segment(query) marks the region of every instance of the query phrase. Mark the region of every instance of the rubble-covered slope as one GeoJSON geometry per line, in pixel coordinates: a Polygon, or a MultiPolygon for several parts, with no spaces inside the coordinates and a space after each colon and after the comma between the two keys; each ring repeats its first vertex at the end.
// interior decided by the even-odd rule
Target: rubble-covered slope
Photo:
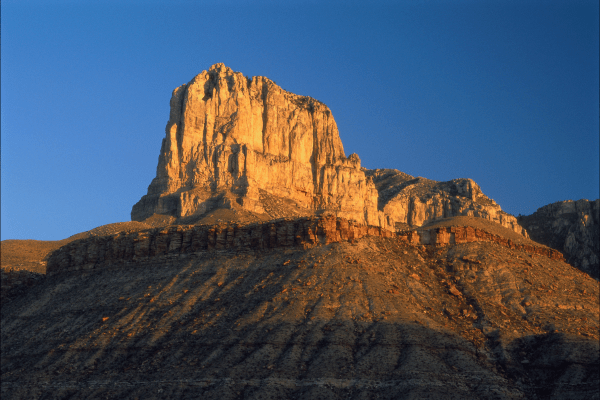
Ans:
{"type": "Polygon", "coordinates": [[[103,269],[54,274],[2,307],[2,398],[216,398],[221,399],[262,398],[434,398],[438,399],[513,398],[598,398],[598,283],[566,263],[487,241],[438,246],[412,245],[395,237],[364,236],[358,240],[261,250],[244,248],[206,249],[187,254],[176,253],[103,269]]]}

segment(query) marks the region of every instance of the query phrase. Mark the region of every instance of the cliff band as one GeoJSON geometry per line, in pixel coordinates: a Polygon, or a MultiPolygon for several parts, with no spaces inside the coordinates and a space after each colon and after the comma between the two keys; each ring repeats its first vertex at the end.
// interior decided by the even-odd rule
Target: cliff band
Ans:
{"type": "Polygon", "coordinates": [[[364,237],[377,237],[394,239],[408,245],[431,245],[440,246],[478,242],[491,242],[507,248],[523,251],[530,254],[544,256],[554,260],[564,261],[563,256],[559,251],[538,245],[525,239],[514,241],[502,235],[495,234],[473,226],[442,226],[396,233],[379,227],[363,225],[356,222],[330,216],[281,220],[260,224],[241,226],[237,224],[225,224],[209,226],[175,226],[130,233],[120,233],[112,235],[86,238],[72,242],[55,251],[48,260],[47,271],[48,276],[70,271],[84,271],[98,269],[119,267],[153,259],[159,260],[165,257],[177,257],[206,251],[223,250],[243,252],[268,250],[275,248],[310,247],[342,242],[353,242],[364,237]]]}

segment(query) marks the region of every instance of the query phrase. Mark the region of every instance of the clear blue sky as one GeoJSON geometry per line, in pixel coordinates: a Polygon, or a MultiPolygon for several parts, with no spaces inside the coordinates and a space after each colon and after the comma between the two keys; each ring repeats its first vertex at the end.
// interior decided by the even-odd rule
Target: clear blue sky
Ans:
{"type": "Polygon", "coordinates": [[[512,214],[530,214],[543,205],[560,200],[599,197],[599,12],[597,0],[531,1],[457,1],[337,2],[301,1],[290,7],[275,1],[65,1],[2,0],[1,9],[1,239],[60,239],[104,224],[129,220],[132,205],[145,193],[155,173],[172,90],[218,61],[248,76],[265,75],[288,91],[316,98],[331,107],[347,154],[357,152],[366,168],[396,168],[409,174],[439,180],[467,177],[475,180],[486,194],[512,214]]]}

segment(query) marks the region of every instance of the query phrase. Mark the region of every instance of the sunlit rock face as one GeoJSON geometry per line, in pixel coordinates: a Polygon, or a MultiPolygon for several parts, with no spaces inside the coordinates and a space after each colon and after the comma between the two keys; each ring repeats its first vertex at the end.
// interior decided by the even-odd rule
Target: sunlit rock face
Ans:
{"type": "Polygon", "coordinates": [[[238,207],[259,213],[263,211],[259,195],[259,191],[293,200],[299,207],[311,212],[327,211],[339,216],[375,225],[385,224],[385,220],[377,208],[377,190],[361,169],[359,157],[354,154],[346,158],[335,121],[329,108],[315,99],[287,92],[265,77],[248,78],[221,64],[215,64],[207,71],[203,71],[190,82],[174,89],[170,103],[170,115],[162,145],[156,175],[148,189],[148,193],[132,209],[132,220],[143,220],[154,214],[165,214],[183,218],[201,215],[217,207],[238,207]]]}
{"type": "Polygon", "coordinates": [[[473,180],[464,178],[443,182],[435,181],[420,177],[416,178],[397,170],[389,169],[366,170],[367,177],[372,178],[378,191],[379,208],[385,215],[388,220],[400,226],[409,227],[421,226],[441,219],[459,216],[466,216],[482,218],[495,222],[520,234],[527,237],[527,231],[520,225],[515,217],[503,211],[495,201],[487,197],[473,180]]]}
{"type": "Polygon", "coordinates": [[[303,216],[325,213],[367,224],[392,229],[420,226],[439,219],[457,216],[473,216],[491,220],[526,236],[526,232],[513,216],[502,211],[499,205],[484,195],[474,181],[467,179],[439,182],[413,177],[396,170],[369,170],[362,168],[359,158],[355,153],[346,158],[335,120],[329,108],[315,99],[287,92],[265,77],[248,78],[221,64],[215,64],[188,83],[174,89],[170,103],[170,115],[160,153],[156,176],[148,188],[148,192],[132,209],[131,220],[142,221],[156,214],[175,217],[179,223],[191,223],[215,209],[226,208],[268,215],[272,218],[303,216]],[[275,214],[271,213],[274,198],[284,199],[293,206],[275,214]]]}

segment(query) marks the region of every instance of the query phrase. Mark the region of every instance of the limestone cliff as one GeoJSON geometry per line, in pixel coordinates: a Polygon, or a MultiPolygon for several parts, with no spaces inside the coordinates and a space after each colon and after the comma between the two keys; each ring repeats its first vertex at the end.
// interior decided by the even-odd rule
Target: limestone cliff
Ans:
{"type": "Polygon", "coordinates": [[[513,216],[503,212],[495,202],[484,195],[477,184],[469,179],[459,179],[448,182],[437,182],[407,175],[395,170],[368,170],[361,168],[359,156],[353,154],[346,158],[335,121],[329,108],[315,99],[289,93],[265,77],[248,78],[221,64],[216,64],[187,83],[175,89],[170,102],[170,115],[160,153],[156,176],[148,188],[148,192],[132,209],[131,216],[133,221],[143,221],[156,214],[175,217],[178,223],[194,223],[213,209],[226,208],[267,214],[271,218],[307,216],[326,213],[389,229],[419,226],[435,220],[455,216],[473,216],[491,220],[522,234],[527,234],[513,216]],[[285,209],[273,210],[281,199],[288,203],[285,209]]]}
{"type": "Polygon", "coordinates": [[[328,107],[314,99],[289,93],[265,77],[248,78],[221,64],[216,64],[187,83],[175,89],[170,102],[170,117],[166,127],[166,136],[163,141],[156,176],[149,187],[148,192],[132,209],[132,220],[141,221],[155,214],[167,214],[182,219],[201,215],[216,207],[237,207],[256,212],[263,212],[259,191],[293,200],[299,207],[311,212],[326,212],[375,225],[382,225],[377,208],[377,191],[360,167],[360,159],[355,155],[346,158],[336,124],[328,107]]]}
{"type": "Polygon", "coordinates": [[[600,199],[593,201],[582,199],[577,201],[570,200],[553,203],[540,208],[532,215],[520,217],[520,222],[525,226],[533,240],[559,250],[564,253],[569,263],[594,277],[598,279],[600,275],[600,199]]]}
{"type": "Polygon", "coordinates": [[[366,170],[367,176],[373,179],[379,194],[379,209],[383,211],[389,222],[401,226],[421,226],[443,218],[459,216],[469,216],[482,218],[495,222],[520,234],[527,237],[527,232],[518,222],[515,217],[503,211],[497,203],[483,194],[479,186],[472,179],[456,179],[445,182],[438,182],[420,177],[416,178],[400,171],[389,169],[366,170]]]}

